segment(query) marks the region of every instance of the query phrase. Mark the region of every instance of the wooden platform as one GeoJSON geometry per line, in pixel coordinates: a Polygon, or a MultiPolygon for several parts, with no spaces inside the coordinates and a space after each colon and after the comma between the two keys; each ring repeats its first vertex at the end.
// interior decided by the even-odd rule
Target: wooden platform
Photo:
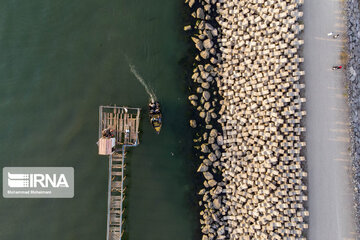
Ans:
{"type": "Polygon", "coordinates": [[[113,106],[100,106],[99,111],[99,119],[100,117],[99,126],[99,138],[100,138],[103,130],[108,128],[113,129],[116,141],[116,145],[123,145],[132,146],[138,144],[138,136],[140,116],[140,109],[138,108],[119,107],[113,106]]]}

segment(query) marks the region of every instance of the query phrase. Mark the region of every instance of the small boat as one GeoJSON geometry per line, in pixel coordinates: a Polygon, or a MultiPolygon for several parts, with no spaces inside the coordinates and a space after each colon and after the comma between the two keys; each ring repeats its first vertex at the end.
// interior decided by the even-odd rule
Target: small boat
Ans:
{"type": "Polygon", "coordinates": [[[159,134],[162,126],[162,116],[160,108],[160,105],[158,101],[151,101],[149,104],[149,112],[150,122],[155,130],[157,134],[159,134]]]}

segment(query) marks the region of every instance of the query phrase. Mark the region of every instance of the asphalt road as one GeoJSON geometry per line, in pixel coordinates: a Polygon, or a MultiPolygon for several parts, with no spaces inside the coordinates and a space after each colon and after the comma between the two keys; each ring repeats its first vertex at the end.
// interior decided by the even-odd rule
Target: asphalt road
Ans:
{"type": "Polygon", "coordinates": [[[307,0],[303,6],[305,30],[304,35],[304,55],[305,61],[304,65],[306,86],[305,90],[307,99],[306,106],[307,113],[306,122],[307,131],[306,136],[307,145],[306,152],[308,167],[308,183],[309,197],[308,206],[310,213],[308,238],[312,240],[355,239],[355,228],[353,215],[352,191],[350,179],[349,130],[349,115],[344,81],[345,75],[343,70],[331,70],[332,65],[341,65],[340,55],[345,43],[345,20],[342,9],[342,1],[336,0],[307,0]],[[334,39],[328,35],[329,32],[340,33],[340,39],[334,39]]]}

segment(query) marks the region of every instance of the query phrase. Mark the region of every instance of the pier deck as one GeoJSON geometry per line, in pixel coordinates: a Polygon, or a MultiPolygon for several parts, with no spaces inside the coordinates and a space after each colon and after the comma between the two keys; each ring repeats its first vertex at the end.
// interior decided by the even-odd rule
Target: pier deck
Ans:
{"type": "Polygon", "coordinates": [[[123,183],[125,178],[124,174],[124,170],[125,166],[124,161],[125,155],[122,153],[115,153],[109,157],[109,176],[108,203],[108,207],[107,240],[118,240],[122,238],[123,232],[122,226],[123,220],[123,214],[124,210],[122,204],[125,197],[124,192],[124,188],[123,183]]]}
{"type": "Polygon", "coordinates": [[[102,131],[109,128],[114,131],[114,136],[116,140],[116,145],[125,145],[129,146],[138,144],[138,132],[140,117],[140,109],[138,108],[119,107],[113,106],[100,106],[99,111],[99,119],[100,117],[99,126],[99,139],[102,135],[102,131]]]}
{"type": "Polygon", "coordinates": [[[138,137],[140,117],[140,108],[134,108],[110,106],[99,106],[99,139],[107,138],[108,139],[115,139],[115,145],[112,149],[112,151],[109,155],[109,168],[108,191],[107,227],[107,233],[106,240],[121,240],[124,232],[123,225],[124,221],[123,216],[124,211],[123,202],[125,198],[124,188],[125,170],[126,165],[125,163],[126,147],[130,147],[137,146],[139,143],[138,137]],[[111,136],[104,136],[104,132],[109,130],[111,130],[111,136]]]}

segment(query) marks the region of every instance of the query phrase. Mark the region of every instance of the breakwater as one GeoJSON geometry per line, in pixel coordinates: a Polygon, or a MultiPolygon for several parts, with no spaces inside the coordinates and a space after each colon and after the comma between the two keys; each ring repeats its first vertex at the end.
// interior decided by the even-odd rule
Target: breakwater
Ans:
{"type": "Polygon", "coordinates": [[[306,145],[303,139],[305,130],[303,123],[305,100],[303,90],[305,86],[300,65],[305,60],[299,55],[303,41],[300,35],[304,27],[300,22],[302,0],[285,1],[241,0],[210,0],[198,1],[190,0],[186,2],[192,10],[192,15],[195,19],[194,24],[183,27],[185,31],[191,31],[192,40],[199,53],[195,58],[196,62],[192,77],[195,85],[193,94],[189,96],[189,100],[196,110],[198,116],[190,121],[190,126],[202,133],[201,139],[196,140],[200,153],[199,173],[203,175],[203,188],[199,191],[202,239],[301,239],[306,235],[308,210],[304,206],[307,200],[306,171],[306,163],[303,150],[306,145]]]}

